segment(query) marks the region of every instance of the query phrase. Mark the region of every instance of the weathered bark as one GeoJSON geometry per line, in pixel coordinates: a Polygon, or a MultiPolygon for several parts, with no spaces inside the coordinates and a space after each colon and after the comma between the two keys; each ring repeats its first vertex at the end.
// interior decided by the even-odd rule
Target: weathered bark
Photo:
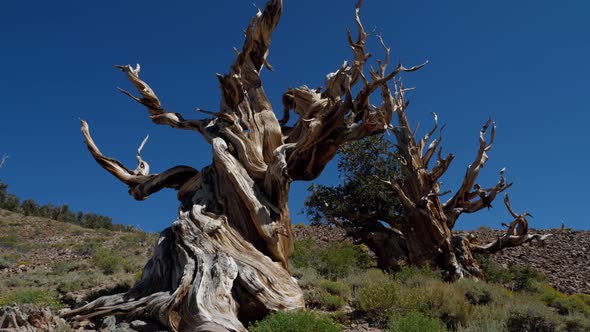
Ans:
{"type": "Polygon", "coordinates": [[[187,120],[179,114],[166,111],[154,91],[139,77],[140,67],[118,66],[142,96],[138,97],[125,90],[121,91],[146,107],[153,122],[199,132],[212,147],[213,163],[200,171],[187,166],[176,166],[160,174],[149,174],[149,166],[140,155],[145,139],[138,151],[138,168],[132,171],[116,160],[103,155],[92,140],[87,124],[82,120],[82,130],[90,153],[101,166],[128,186],[131,195],[140,201],[162,188],[176,188],[181,203],[178,220],[162,233],[154,256],[145,267],[141,281],[127,293],[102,298],[63,315],[72,319],[83,319],[113,314],[128,317],[149,316],[174,331],[245,331],[245,323],[263,316],[270,311],[298,309],[304,306],[301,290],[287,269],[293,243],[288,205],[289,186],[292,181],[315,179],[344,142],[385,132],[397,107],[388,84],[400,72],[417,70],[420,66],[406,68],[400,65],[390,73],[386,72],[387,60],[379,65],[379,71],[371,71],[371,81],[365,78],[364,65],[369,57],[365,50],[366,34],[359,18],[361,2],[356,6],[356,22],[359,32],[356,41],[349,32],[349,41],[355,58],[351,66],[346,62],[334,73],[328,74],[324,91],[310,89],[305,86],[288,90],[283,97],[283,120],[279,122],[264,91],[260,77],[263,67],[271,68],[267,60],[271,35],[281,16],[282,0],[269,0],[263,11],[254,17],[247,28],[244,46],[226,75],[218,75],[222,96],[220,110],[209,119],[187,120]],[[369,102],[369,97],[379,88],[382,102],[378,108],[369,102]],[[291,128],[285,125],[292,110],[300,117],[291,128]],[[356,95],[352,92],[355,85],[360,86],[356,95]]]}
{"type": "Polygon", "coordinates": [[[528,213],[519,215],[512,210],[507,194],[505,198],[505,205],[514,219],[510,224],[506,233],[492,242],[484,244],[477,243],[475,239],[453,234],[453,229],[459,216],[464,213],[474,213],[484,208],[491,208],[491,203],[497,195],[510,187],[513,183],[507,183],[502,169],[499,182],[491,188],[485,189],[475,183],[480,171],[488,159],[487,152],[491,149],[495,134],[495,125],[489,119],[481,130],[479,140],[480,144],[474,162],[469,165],[461,186],[454,196],[442,204],[439,198],[451,192],[441,192],[439,180],[449,167],[454,157],[451,153],[443,159],[442,150],[439,146],[442,136],[430,141],[438,126],[438,118],[434,113],[435,127],[421,139],[417,141],[406,116],[407,103],[404,99],[405,90],[401,84],[397,87],[395,103],[397,107],[398,125],[393,130],[397,143],[398,152],[403,160],[404,176],[392,181],[387,181],[391,186],[393,193],[398,196],[406,211],[405,221],[373,229],[368,234],[365,222],[358,223],[360,218],[351,218],[351,222],[347,223],[349,232],[372,248],[379,248],[376,252],[381,267],[385,269],[397,269],[403,263],[422,266],[427,265],[445,270],[450,278],[474,277],[485,278],[474,256],[475,253],[493,253],[508,247],[512,247],[536,240],[543,241],[550,235],[528,234],[528,213]],[[429,169],[430,159],[436,155],[436,164],[429,169]],[[486,140],[486,134],[491,125],[489,144],[486,140]]]}

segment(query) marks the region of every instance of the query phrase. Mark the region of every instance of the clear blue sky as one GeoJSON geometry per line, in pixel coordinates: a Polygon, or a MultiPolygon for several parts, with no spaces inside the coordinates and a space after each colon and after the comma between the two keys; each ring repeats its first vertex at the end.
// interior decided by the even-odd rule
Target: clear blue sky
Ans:
{"type": "MultiPolygon", "coordinates": [[[[128,196],[126,187],[96,164],[83,144],[78,118],[87,119],[100,150],[135,168],[134,152],[146,133],[151,135],[143,154],[155,172],[183,163],[200,169],[211,161],[210,147],[196,134],[152,124],[143,108],[115,90],[116,86],[130,88],[123,74],[114,69],[112,65],[141,62],[143,75],[168,109],[196,118],[203,117],[192,108],[216,109],[220,99],[215,72],[225,73],[234,56],[232,47],[242,47],[243,30],[256,11],[251,1],[224,0],[210,1],[3,1],[0,5],[0,94],[1,100],[0,151],[11,155],[0,177],[18,197],[35,199],[40,203],[68,204],[73,208],[112,216],[115,222],[136,225],[153,232],[162,229],[175,220],[177,204],[174,191],[160,192],[140,203],[128,196]]],[[[588,148],[590,53],[590,3],[586,1],[415,1],[365,0],[363,19],[368,30],[374,27],[392,48],[392,58],[410,66],[428,59],[431,63],[419,72],[404,75],[405,84],[418,88],[410,96],[412,102],[409,117],[413,123],[420,122],[425,130],[431,124],[429,113],[435,111],[446,125],[444,148],[457,156],[445,179],[446,188],[456,188],[475,152],[480,125],[491,115],[498,123],[497,140],[479,182],[484,186],[497,182],[499,169],[507,166],[507,177],[516,184],[509,190],[515,210],[534,213],[533,227],[558,227],[562,218],[569,227],[589,229],[586,191],[590,184],[588,172],[588,148]]],[[[324,75],[338,68],[350,56],[345,37],[345,27],[353,27],[353,0],[285,0],[285,13],[273,37],[269,60],[276,72],[264,72],[263,81],[276,109],[283,92],[291,86],[322,84],[324,75]]],[[[510,217],[499,199],[493,210],[465,218],[459,227],[471,229],[483,225],[495,227],[510,217]]],[[[293,223],[306,220],[299,214],[309,183],[294,183],[290,194],[293,223]]],[[[339,180],[333,163],[317,181],[330,184],[339,180]]],[[[372,40],[372,51],[378,57],[381,50],[372,40]]]]}

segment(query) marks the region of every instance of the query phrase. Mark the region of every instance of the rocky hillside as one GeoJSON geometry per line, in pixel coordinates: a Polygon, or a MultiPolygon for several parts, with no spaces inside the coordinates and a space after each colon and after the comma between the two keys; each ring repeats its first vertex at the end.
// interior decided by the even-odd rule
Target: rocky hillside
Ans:
{"type": "MultiPolygon", "coordinates": [[[[547,276],[548,282],[557,289],[565,293],[583,293],[590,294],[590,231],[573,231],[566,229],[554,229],[552,230],[531,230],[532,232],[544,234],[550,233],[554,235],[546,240],[544,246],[532,245],[527,245],[515,248],[509,248],[492,256],[493,260],[502,265],[507,266],[518,264],[529,265],[547,276]]],[[[306,238],[316,239],[320,243],[327,243],[333,241],[342,241],[347,239],[344,230],[327,226],[305,227],[299,225],[294,228],[295,237],[300,240],[306,238]]],[[[483,228],[471,232],[483,241],[487,239],[493,239],[502,232],[483,228]]]]}
{"type": "Polygon", "coordinates": [[[128,288],[140,276],[143,266],[151,254],[157,235],[143,232],[124,232],[83,228],[76,225],[38,217],[29,217],[16,213],[0,209],[0,305],[25,302],[56,307],[67,305],[77,305],[86,298],[96,296],[101,293],[128,288]]]}

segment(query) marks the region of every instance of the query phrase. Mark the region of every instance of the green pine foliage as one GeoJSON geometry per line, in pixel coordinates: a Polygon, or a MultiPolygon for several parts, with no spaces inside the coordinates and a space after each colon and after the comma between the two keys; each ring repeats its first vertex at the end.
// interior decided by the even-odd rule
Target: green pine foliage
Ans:
{"type": "Polygon", "coordinates": [[[329,186],[313,184],[309,187],[310,195],[306,200],[304,210],[313,223],[332,223],[335,217],[345,223],[351,222],[346,217],[355,214],[366,214],[379,212],[379,220],[398,220],[403,213],[400,202],[392,193],[390,187],[382,180],[387,179],[393,180],[402,176],[401,163],[398,154],[394,152],[394,147],[392,142],[388,140],[382,135],[378,135],[365,138],[359,141],[348,143],[339,153],[338,170],[343,181],[342,185],[334,186],[329,186]]]}

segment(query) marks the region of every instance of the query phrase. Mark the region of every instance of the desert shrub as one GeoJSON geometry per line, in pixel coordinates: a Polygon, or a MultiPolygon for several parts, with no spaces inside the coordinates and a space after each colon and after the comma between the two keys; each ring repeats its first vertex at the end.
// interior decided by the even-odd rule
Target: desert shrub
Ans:
{"type": "Polygon", "coordinates": [[[400,313],[408,313],[413,311],[425,313],[429,312],[428,296],[421,287],[414,288],[410,288],[402,286],[399,291],[398,296],[396,301],[397,309],[400,313]]]}
{"type": "Polygon", "coordinates": [[[83,285],[82,280],[78,279],[74,279],[76,280],[62,281],[60,282],[57,287],[57,291],[63,294],[65,294],[69,292],[74,292],[83,289],[83,285]]]}
{"type": "Polygon", "coordinates": [[[2,254],[4,255],[0,255],[0,269],[7,268],[11,267],[15,265],[18,259],[18,256],[13,254],[2,254]]]}
{"type": "Polygon", "coordinates": [[[138,232],[129,233],[124,235],[120,238],[120,242],[119,246],[123,248],[131,248],[139,246],[147,245],[150,241],[150,238],[148,233],[142,231],[138,231],[138,232]]]}
{"type": "Polygon", "coordinates": [[[475,305],[484,305],[499,302],[503,302],[512,296],[510,292],[500,285],[487,283],[487,282],[470,279],[461,279],[453,285],[462,291],[463,291],[470,304],[475,305]]]}
{"type": "Polygon", "coordinates": [[[508,316],[508,307],[504,304],[490,304],[488,305],[482,305],[474,307],[466,322],[461,325],[457,330],[460,332],[494,332],[507,331],[506,323],[508,316]]]}
{"type": "Polygon", "coordinates": [[[64,306],[59,299],[57,292],[39,289],[21,288],[0,294],[0,306],[8,305],[13,303],[22,304],[32,304],[45,307],[49,307],[56,310],[64,306]]]}
{"type": "Polygon", "coordinates": [[[389,280],[368,281],[359,287],[359,288],[355,295],[354,305],[356,309],[367,313],[367,316],[380,322],[385,321],[395,308],[399,294],[400,287],[399,283],[390,278],[389,280]]]}
{"type": "Polygon", "coordinates": [[[326,280],[322,280],[319,284],[320,287],[329,293],[333,295],[339,296],[346,299],[351,297],[351,290],[349,286],[343,282],[337,281],[326,280]]]}
{"type": "Polygon", "coordinates": [[[316,270],[310,267],[304,267],[300,268],[292,267],[292,274],[298,281],[299,286],[304,289],[307,289],[319,286],[319,284],[323,278],[318,274],[316,270]]]}
{"type": "Polygon", "coordinates": [[[451,284],[440,281],[436,281],[427,284],[418,289],[426,295],[429,311],[432,316],[440,318],[451,329],[455,329],[466,321],[472,309],[472,307],[460,289],[451,284]]]}
{"type": "Polygon", "coordinates": [[[476,254],[476,258],[480,265],[485,275],[488,282],[503,284],[506,284],[512,281],[513,276],[510,270],[506,268],[495,262],[492,258],[487,255],[482,255],[476,254]]]}
{"type": "Polygon", "coordinates": [[[429,317],[422,313],[413,311],[403,315],[397,314],[392,315],[389,321],[387,331],[390,332],[441,332],[446,331],[444,324],[438,319],[429,317]]]}
{"type": "Polygon", "coordinates": [[[526,331],[549,332],[561,330],[561,323],[559,317],[552,309],[539,302],[529,300],[525,302],[523,301],[510,306],[508,318],[506,324],[509,331],[526,331]]]}
{"type": "Polygon", "coordinates": [[[343,325],[349,323],[350,321],[350,314],[344,311],[337,310],[332,312],[328,313],[329,317],[334,321],[338,323],[343,325]]]}
{"type": "Polygon", "coordinates": [[[92,239],[85,241],[86,242],[76,244],[73,250],[77,255],[84,256],[91,256],[99,250],[102,246],[102,244],[100,240],[96,239],[92,239]]]}
{"type": "Polygon", "coordinates": [[[312,312],[302,311],[292,311],[290,312],[279,312],[268,316],[264,319],[255,323],[249,327],[249,331],[254,332],[275,332],[279,331],[284,332],[310,332],[314,331],[331,332],[339,332],[343,330],[329,318],[312,312]]]}
{"type": "Polygon", "coordinates": [[[317,258],[318,247],[316,243],[313,239],[309,238],[304,240],[295,241],[293,254],[291,260],[292,265],[296,268],[311,268],[318,265],[318,256],[317,258]]]}
{"type": "Polygon", "coordinates": [[[582,314],[575,313],[565,317],[565,330],[569,332],[585,332],[590,331],[590,317],[582,314]]]}
{"type": "Polygon", "coordinates": [[[323,304],[326,309],[330,311],[335,311],[342,308],[347,302],[341,297],[337,295],[333,295],[328,293],[326,296],[323,304]]]}
{"type": "Polygon", "coordinates": [[[549,306],[556,309],[560,315],[565,315],[578,313],[590,315],[590,306],[585,300],[583,294],[568,295],[558,291],[546,283],[538,284],[539,299],[549,306]]]}
{"type": "Polygon", "coordinates": [[[572,297],[576,298],[577,300],[586,304],[586,305],[590,306],[590,294],[578,293],[576,294],[572,294],[572,297]]]}
{"type": "Polygon", "coordinates": [[[395,278],[405,285],[412,286],[423,283],[428,281],[437,280],[442,280],[442,271],[437,269],[432,269],[427,266],[422,267],[412,266],[404,266],[401,270],[395,273],[395,278]]]}
{"type": "Polygon", "coordinates": [[[109,275],[118,272],[124,264],[125,260],[117,253],[109,249],[101,248],[92,255],[92,263],[97,267],[105,274],[109,275]]]}
{"type": "Polygon", "coordinates": [[[328,293],[326,290],[320,289],[313,289],[311,290],[304,291],[304,297],[306,305],[311,308],[325,309],[330,311],[334,311],[340,309],[347,303],[342,297],[328,293]]]}
{"type": "Polygon", "coordinates": [[[74,265],[72,263],[65,261],[55,261],[51,266],[52,272],[51,270],[51,274],[58,275],[62,275],[74,269],[74,265]]]}
{"type": "Polygon", "coordinates": [[[291,262],[295,268],[313,268],[326,278],[334,279],[346,277],[352,271],[368,268],[371,260],[366,249],[361,246],[352,244],[347,242],[336,242],[330,243],[326,248],[320,248],[316,242],[312,239],[305,239],[300,241],[295,241],[295,247],[291,262]]]}
{"type": "Polygon", "coordinates": [[[11,235],[7,235],[3,236],[0,237],[0,248],[7,248],[9,249],[17,247],[18,241],[18,239],[16,235],[12,234],[11,235]]]}
{"type": "Polygon", "coordinates": [[[353,292],[356,293],[362,286],[373,283],[377,283],[381,282],[386,283],[391,282],[391,276],[385,273],[381,270],[372,268],[357,273],[351,274],[345,278],[341,279],[341,281],[350,286],[353,292]]]}
{"type": "Polygon", "coordinates": [[[367,251],[360,246],[345,242],[333,242],[325,249],[320,251],[319,255],[320,259],[319,272],[328,278],[342,278],[346,276],[351,272],[355,270],[368,268],[370,260],[367,251]]]}
{"type": "Polygon", "coordinates": [[[510,271],[513,277],[512,284],[513,282],[513,289],[516,291],[535,291],[535,283],[546,281],[546,277],[544,275],[528,265],[514,265],[510,267],[510,271]]]}

